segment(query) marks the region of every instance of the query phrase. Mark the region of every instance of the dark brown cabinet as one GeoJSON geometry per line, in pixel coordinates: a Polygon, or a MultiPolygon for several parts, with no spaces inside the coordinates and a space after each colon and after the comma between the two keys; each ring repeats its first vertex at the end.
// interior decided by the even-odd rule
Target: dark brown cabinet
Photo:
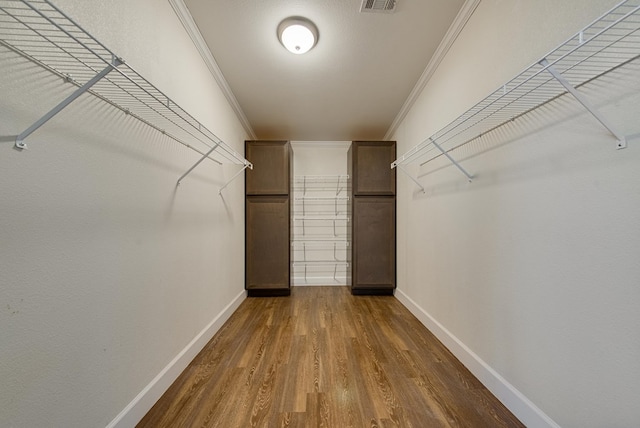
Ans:
{"type": "Polygon", "coordinates": [[[353,289],[362,291],[377,292],[392,291],[395,287],[395,199],[391,197],[355,197],[353,203],[353,210],[354,214],[353,223],[353,240],[352,245],[354,252],[352,259],[353,267],[352,273],[353,289]]]}
{"type": "Polygon", "coordinates": [[[391,163],[396,159],[396,142],[354,141],[351,147],[351,171],[353,194],[355,196],[381,196],[383,195],[394,196],[396,192],[396,180],[395,169],[391,169],[391,163]]]}
{"type": "Polygon", "coordinates": [[[289,255],[289,234],[285,233],[289,227],[289,199],[285,196],[256,196],[247,198],[246,203],[246,220],[247,224],[246,233],[247,244],[246,267],[246,289],[251,290],[259,289],[268,290],[289,289],[290,260],[289,255]]]}
{"type": "Polygon", "coordinates": [[[291,148],[287,141],[245,141],[245,156],[254,166],[253,170],[246,170],[245,193],[245,286],[250,296],[290,295],[290,272],[291,250],[290,242],[291,216],[290,194],[292,173],[291,148]]]}
{"type": "Polygon", "coordinates": [[[353,294],[392,294],[396,286],[396,186],[395,169],[391,170],[390,165],[396,157],[396,142],[353,141],[348,154],[349,174],[352,178],[350,213],[352,221],[350,236],[351,245],[350,264],[352,285],[351,289],[353,294]]]}
{"type": "Polygon", "coordinates": [[[291,149],[290,144],[286,141],[245,141],[245,156],[254,166],[253,170],[247,169],[245,186],[246,190],[246,195],[289,195],[291,187],[291,149]]]}

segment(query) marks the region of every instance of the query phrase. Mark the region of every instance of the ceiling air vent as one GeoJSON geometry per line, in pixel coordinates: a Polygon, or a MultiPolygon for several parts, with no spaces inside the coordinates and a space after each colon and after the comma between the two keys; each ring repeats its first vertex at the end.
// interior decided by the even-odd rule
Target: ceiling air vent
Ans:
{"type": "Polygon", "coordinates": [[[391,13],[395,11],[396,5],[396,0],[363,0],[362,5],[360,11],[363,12],[391,13]]]}

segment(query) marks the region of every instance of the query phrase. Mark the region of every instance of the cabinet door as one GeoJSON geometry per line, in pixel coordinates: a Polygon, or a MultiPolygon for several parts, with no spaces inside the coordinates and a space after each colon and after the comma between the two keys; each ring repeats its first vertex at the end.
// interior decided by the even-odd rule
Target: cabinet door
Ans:
{"type": "Polygon", "coordinates": [[[356,196],[375,195],[395,195],[396,191],[396,170],[390,168],[391,163],[395,160],[396,154],[396,145],[394,141],[371,142],[367,141],[354,141],[352,144],[351,162],[353,162],[352,171],[353,194],[356,196]]]}
{"type": "Polygon", "coordinates": [[[277,289],[288,290],[290,286],[290,214],[288,197],[271,196],[267,197],[256,196],[246,198],[246,289],[272,290],[277,289]]]}
{"type": "Polygon", "coordinates": [[[353,294],[370,292],[375,293],[386,292],[391,294],[395,288],[396,280],[395,215],[395,197],[360,197],[353,200],[353,247],[352,290],[353,294]]]}
{"type": "Polygon", "coordinates": [[[245,157],[253,164],[254,168],[246,170],[246,195],[285,195],[289,194],[290,184],[290,144],[286,141],[246,141],[245,146],[245,157]]]}

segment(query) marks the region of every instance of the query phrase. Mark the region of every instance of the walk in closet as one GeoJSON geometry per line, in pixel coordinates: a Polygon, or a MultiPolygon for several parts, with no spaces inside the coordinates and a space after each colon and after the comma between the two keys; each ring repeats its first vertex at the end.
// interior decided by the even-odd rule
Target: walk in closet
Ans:
{"type": "Polygon", "coordinates": [[[0,426],[131,428],[146,419],[142,426],[420,426],[637,427],[640,420],[640,263],[640,0],[345,0],[341,1],[81,0],[0,0],[0,426]],[[294,28],[311,35],[304,44],[286,41],[294,28]]]}
{"type": "Polygon", "coordinates": [[[349,285],[353,294],[393,294],[396,281],[396,245],[395,236],[396,184],[395,171],[389,167],[396,155],[395,142],[375,141],[359,141],[339,143],[310,142],[246,141],[246,157],[254,166],[254,170],[247,170],[247,216],[246,221],[247,289],[251,295],[287,294],[290,285],[349,285]],[[290,259],[290,276],[285,275],[285,267],[290,259]],[[287,239],[290,244],[290,253],[284,248],[287,239]],[[296,172],[290,180],[290,167],[296,172]]]}

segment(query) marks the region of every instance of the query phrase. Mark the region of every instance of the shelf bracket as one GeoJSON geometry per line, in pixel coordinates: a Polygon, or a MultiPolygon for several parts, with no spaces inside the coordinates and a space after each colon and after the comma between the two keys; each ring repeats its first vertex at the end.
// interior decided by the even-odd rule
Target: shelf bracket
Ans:
{"type": "Polygon", "coordinates": [[[455,165],[467,178],[469,182],[472,182],[473,176],[468,173],[459,163],[450,156],[448,152],[447,152],[437,143],[431,137],[430,139],[431,143],[445,156],[449,159],[449,161],[455,165]]]}
{"type": "Polygon", "coordinates": [[[426,191],[419,181],[406,171],[402,165],[398,164],[395,166],[409,178],[421,189],[422,193],[425,193],[426,195],[426,191]]]}
{"type": "Polygon", "coordinates": [[[177,180],[177,184],[175,185],[180,185],[181,181],[190,173],[205,159],[220,145],[220,142],[216,142],[213,147],[211,147],[209,151],[204,154],[194,165],[190,168],[177,180]]]}
{"type": "Polygon", "coordinates": [[[546,58],[538,63],[545,68],[558,82],[582,104],[584,108],[594,116],[617,140],[616,149],[622,149],[627,147],[626,138],[616,131],[616,130],[608,121],[590,102],[586,97],[582,94],[559,72],[552,66],[546,58]]]}
{"type": "Polygon", "coordinates": [[[253,165],[252,164],[247,162],[247,163],[243,165],[243,167],[226,182],[219,190],[218,194],[220,195],[225,188],[236,178],[248,168],[253,169],[253,165]]]}
{"type": "Polygon", "coordinates": [[[38,129],[65,108],[81,95],[86,92],[115,68],[124,63],[120,58],[113,56],[110,64],[88,81],[77,89],[69,96],[52,109],[32,125],[16,137],[15,146],[16,148],[21,150],[27,147],[23,140],[26,138],[38,129]]]}

